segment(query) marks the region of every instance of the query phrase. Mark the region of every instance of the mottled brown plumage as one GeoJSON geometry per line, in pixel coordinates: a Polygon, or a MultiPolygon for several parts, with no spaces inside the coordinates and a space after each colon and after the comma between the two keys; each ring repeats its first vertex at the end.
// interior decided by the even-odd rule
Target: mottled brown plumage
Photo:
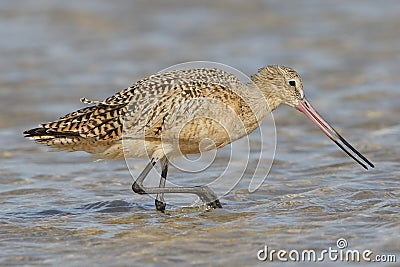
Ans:
{"type": "Polygon", "coordinates": [[[157,210],[165,211],[164,193],[187,193],[196,194],[211,207],[221,207],[218,198],[212,190],[205,186],[165,188],[165,183],[168,167],[168,157],[195,153],[216,148],[220,148],[248,134],[258,127],[260,121],[271,111],[283,103],[296,108],[308,117],[333,141],[346,153],[366,169],[375,166],[356,150],[327,123],[313,108],[304,96],[301,78],[293,69],[282,66],[268,66],[261,69],[251,77],[252,83],[243,83],[235,76],[225,71],[213,68],[204,68],[158,73],[147,77],[103,101],[90,101],[85,98],[81,99],[84,104],[92,105],[66,115],[52,122],[42,124],[39,128],[24,131],[25,136],[33,139],[38,143],[63,150],[75,151],[82,150],[93,154],[100,158],[148,157],[150,162],[132,185],[132,189],[138,194],[157,194],[156,203],[157,210]],[[161,162],[162,170],[159,188],[145,187],[142,183],[157,160],[161,162]]]}
{"type": "MultiPolygon", "coordinates": [[[[222,70],[202,68],[196,69],[167,72],[151,75],[103,101],[91,101],[82,97],[81,101],[92,106],[84,108],[61,117],[55,121],[42,124],[41,127],[25,131],[26,136],[32,138],[38,143],[64,150],[74,151],[81,150],[92,153],[101,158],[120,158],[124,156],[121,142],[123,133],[133,138],[141,139],[145,138],[155,147],[160,145],[162,134],[164,141],[180,139],[182,154],[199,153],[199,142],[205,138],[211,138],[215,143],[215,147],[219,148],[239,138],[255,129],[262,118],[267,114],[268,106],[264,97],[254,85],[244,84],[233,75],[222,70]],[[231,129],[239,132],[230,137],[225,127],[230,127],[226,121],[221,129],[221,115],[224,121],[224,114],[228,109],[233,110],[237,117],[232,120],[240,120],[238,127],[231,129]],[[220,110],[213,110],[215,114],[208,109],[215,106],[220,110]],[[203,117],[213,117],[207,119],[203,117]]],[[[146,153],[136,151],[132,156],[145,157],[146,153]]],[[[147,148],[154,152],[156,148],[147,148]]]]}

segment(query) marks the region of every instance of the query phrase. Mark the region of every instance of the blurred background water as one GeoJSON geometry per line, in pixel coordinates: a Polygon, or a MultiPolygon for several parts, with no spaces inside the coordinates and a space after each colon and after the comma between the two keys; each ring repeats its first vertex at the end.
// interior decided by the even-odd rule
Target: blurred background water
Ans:
{"type": "MultiPolygon", "coordinates": [[[[165,265],[180,266],[247,266],[268,264],[257,260],[257,251],[267,245],[271,249],[321,249],[336,248],[336,239],[347,238],[349,249],[372,250],[375,254],[394,254],[400,262],[399,219],[400,205],[399,120],[400,6],[397,1],[224,1],[63,1],[53,0],[21,1],[0,1],[0,266],[161,266],[165,265]],[[268,64],[292,65],[302,76],[306,94],[313,105],[377,166],[374,170],[366,171],[351,161],[300,113],[284,106],[274,112],[278,138],[276,156],[270,174],[259,190],[252,194],[240,187],[221,200],[225,208],[207,212],[200,208],[173,208],[166,215],[155,212],[152,198],[133,194],[130,188],[132,179],[124,161],[95,161],[86,153],[48,152],[47,148],[36,145],[22,137],[22,131],[81,107],[80,97],[101,100],[143,77],[175,64],[194,60],[209,60],[227,64],[249,74],[268,64]]],[[[217,162],[205,172],[192,176],[172,169],[169,175],[189,186],[198,184],[202,176],[211,177],[218,166],[217,162]]],[[[325,265],[337,266],[345,263],[325,261],[325,265]]]]}

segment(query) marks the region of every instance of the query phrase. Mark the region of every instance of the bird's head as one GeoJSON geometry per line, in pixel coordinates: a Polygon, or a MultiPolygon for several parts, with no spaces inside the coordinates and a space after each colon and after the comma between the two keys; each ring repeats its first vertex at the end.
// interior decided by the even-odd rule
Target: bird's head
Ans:
{"type": "Polygon", "coordinates": [[[251,77],[253,81],[257,86],[266,96],[267,101],[270,105],[270,109],[273,110],[281,104],[285,104],[293,107],[297,107],[304,98],[303,86],[301,78],[299,74],[291,68],[283,66],[274,65],[270,65],[262,68],[256,74],[251,77]]]}
{"type": "Polygon", "coordinates": [[[304,95],[302,81],[298,73],[291,68],[283,66],[271,65],[260,69],[251,79],[264,95],[271,111],[275,109],[281,104],[285,104],[297,109],[308,117],[315,124],[334,142],[349,156],[367,170],[368,166],[373,168],[375,166],[359,152],[354,148],[327,122],[319,114],[311,105],[305,97],[304,95]]]}

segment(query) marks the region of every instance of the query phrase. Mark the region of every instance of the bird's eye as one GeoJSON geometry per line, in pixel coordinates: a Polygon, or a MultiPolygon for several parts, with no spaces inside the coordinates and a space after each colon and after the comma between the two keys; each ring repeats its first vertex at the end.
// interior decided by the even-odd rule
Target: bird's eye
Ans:
{"type": "Polygon", "coordinates": [[[289,81],[289,85],[292,86],[296,86],[296,82],[294,80],[290,80],[292,81],[289,81]]]}

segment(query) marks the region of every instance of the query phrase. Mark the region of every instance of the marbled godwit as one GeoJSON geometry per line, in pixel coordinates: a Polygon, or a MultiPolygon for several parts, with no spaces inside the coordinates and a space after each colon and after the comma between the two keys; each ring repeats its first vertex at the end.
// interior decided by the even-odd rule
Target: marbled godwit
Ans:
{"type": "Polygon", "coordinates": [[[151,75],[103,101],[90,101],[84,98],[80,101],[92,105],[66,115],[52,122],[43,124],[39,127],[24,132],[25,136],[33,139],[38,143],[64,150],[75,151],[82,150],[94,154],[100,158],[124,158],[123,144],[123,132],[132,137],[128,141],[129,150],[124,152],[127,157],[148,157],[152,159],[132,185],[133,191],[140,194],[157,194],[155,202],[157,210],[165,211],[164,193],[188,193],[198,195],[202,201],[214,208],[222,207],[216,195],[208,186],[186,187],[165,187],[169,161],[167,156],[172,155],[198,153],[201,140],[207,138],[212,140],[216,148],[222,147],[240,138],[256,129],[263,118],[282,103],[298,109],[308,117],[334,142],[349,156],[366,169],[375,166],[354,148],[317,113],[304,96],[301,78],[292,68],[274,65],[261,68],[252,78],[253,84],[245,84],[232,74],[216,68],[202,68],[186,70],[179,70],[151,75]],[[159,187],[145,187],[142,182],[158,160],[162,170],[159,187]],[[223,104],[218,111],[199,100],[205,99],[209,102],[216,101],[223,104]],[[226,115],[228,109],[235,112],[239,122],[226,115]],[[201,116],[187,116],[201,109],[206,110],[201,116]],[[175,114],[178,110],[182,113],[178,116],[175,114]],[[178,140],[180,146],[175,146],[178,140]]]}

